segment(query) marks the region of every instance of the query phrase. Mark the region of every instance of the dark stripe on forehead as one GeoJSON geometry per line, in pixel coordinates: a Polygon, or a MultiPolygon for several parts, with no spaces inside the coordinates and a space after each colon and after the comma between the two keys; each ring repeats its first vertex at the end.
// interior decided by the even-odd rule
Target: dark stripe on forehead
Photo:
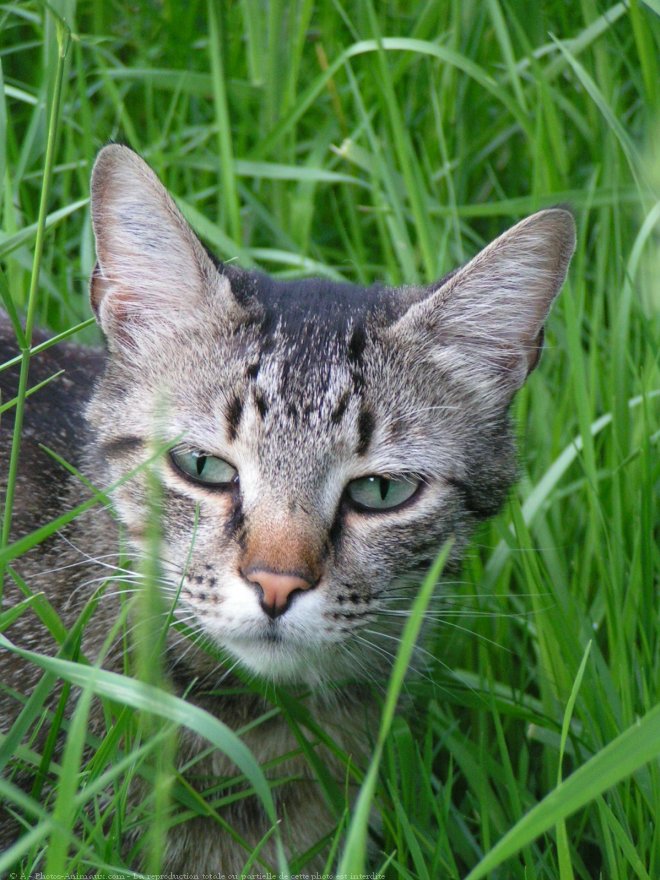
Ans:
{"type": "Polygon", "coordinates": [[[291,370],[291,362],[288,360],[283,360],[281,364],[280,378],[279,387],[279,392],[282,396],[286,394],[289,377],[291,370]]]}
{"type": "Polygon", "coordinates": [[[356,395],[361,396],[365,387],[365,379],[363,371],[359,365],[355,365],[351,372],[351,377],[353,385],[353,390],[356,395]]]}
{"type": "Polygon", "coordinates": [[[360,363],[366,344],[366,334],[363,326],[359,325],[352,332],[348,345],[348,360],[356,365],[360,363]]]}
{"type": "Polygon", "coordinates": [[[262,392],[255,388],[253,392],[254,401],[260,416],[263,421],[265,416],[268,411],[269,407],[266,399],[262,392]]]}
{"type": "Polygon", "coordinates": [[[370,445],[375,427],[375,422],[372,413],[367,409],[363,409],[360,413],[358,420],[358,437],[357,454],[364,455],[367,451],[370,445]]]}
{"type": "Polygon", "coordinates": [[[238,432],[243,410],[243,402],[236,394],[230,401],[225,412],[225,416],[227,423],[227,434],[230,441],[235,440],[238,432]]]}
{"type": "Polygon", "coordinates": [[[270,354],[276,347],[275,337],[278,325],[278,318],[275,313],[271,311],[267,311],[264,315],[260,323],[259,331],[260,337],[260,349],[262,354],[270,354]]]}
{"type": "Polygon", "coordinates": [[[260,361],[258,359],[257,361],[249,365],[246,370],[246,375],[249,380],[253,381],[257,378],[261,365],[260,361]]]}
{"type": "Polygon", "coordinates": [[[337,424],[341,421],[346,410],[351,396],[351,391],[346,391],[341,397],[336,407],[331,414],[331,421],[333,424],[337,424]]]}

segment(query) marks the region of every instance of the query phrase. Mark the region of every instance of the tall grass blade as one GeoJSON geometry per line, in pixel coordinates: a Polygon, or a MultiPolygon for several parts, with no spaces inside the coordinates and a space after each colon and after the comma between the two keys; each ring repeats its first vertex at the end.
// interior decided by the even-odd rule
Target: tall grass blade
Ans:
{"type": "MultiPolygon", "coordinates": [[[[189,729],[205,739],[229,757],[251,784],[264,806],[267,815],[275,828],[275,835],[278,847],[281,870],[288,871],[279,833],[277,816],[269,785],[260,767],[248,749],[235,733],[221,721],[200,708],[146,683],[124,677],[116,673],[93,667],[88,667],[63,659],[45,656],[19,648],[0,633],[0,647],[12,651],[43,669],[77,686],[120,703],[152,714],[189,729]]],[[[72,747],[72,753],[74,757],[78,754],[72,747]]]]}
{"type": "Polygon", "coordinates": [[[414,651],[427,607],[451,550],[451,542],[447,542],[426,576],[412,607],[411,613],[404,629],[386,694],[374,753],[365,779],[360,791],[348,830],[343,854],[338,869],[339,875],[350,876],[365,873],[367,830],[383,749],[392,724],[396,707],[406,673],[414,651]]]}
{"type": "Polygon", "coordinates": [[[480,880],[534,839],[606,791],[611,787],[660,755],[660,705],[656,705],[639,722],[621,734],[559,785],[517,823],[507,833],[469,873],[464,880],[480,880]]]}

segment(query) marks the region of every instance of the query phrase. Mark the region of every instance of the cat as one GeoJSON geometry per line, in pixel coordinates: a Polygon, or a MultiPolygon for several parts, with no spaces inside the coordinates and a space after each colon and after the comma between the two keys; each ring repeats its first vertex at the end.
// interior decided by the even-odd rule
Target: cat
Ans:
{"type": "MultiPolygon", "coordinates": [[[[450,535],[453,541],[447,572],[456,571],[474,524],[498,512],[516,476],[516,456],[509,412],[513,397],[538,362],[547,313],[564,280],[575,243],[573,216],[562,208],[545,209],[516,224],[465,265],[430,286],[360,286],[321,279],[281,281],[216,260],[197,238],[152,170],[131,149],[114,143],[100,150],[92,174],[90,203],[98,258],[90,283],[91,306],[108,344],[105,352],[63,343],[33,358],[31,385],[62,369],[65,374],[28,400],[12,538],[28,533],[90,496],[77,470],[96,486],[105,488],[137,468],[112,494],[114,512],[96,507],[14,565],[33,590],[42,591],[69,628],[98,584],[90,583],[90,565],[100,581],[118,548],[116,518],[132,553],[149,554],[149,476],[140,466],[160,445],[162,590],[166,598],[178,597],[173,615],[223,651],[230,661],[261,680],[308,689],[311,715],[350,754],[360,757],[378,725],[378,702],[371,682],[388,674],[410,603],[426,570],[450,535]],[[39,445],[43,443],[74,467],[74,475],[39,445]]],[[[237,729],[266,710],[262,697],[214,694],[235,680],[213,655],[172,626],[164,658],[174,689],[237,729]]],[[[273,790],[289,854],[306,851],[333,826],[306,760],[291,756],[277,771],[298,778],[273,790]]],[[[163,861],[165,871],[240,871],[249,854],[212,819],[198,817],[172,830],[163,861]]],[[[0,731],[7,731],[22,705],[13,692],[30,693],[42,673],[0,647],[0,731]]],[[[297,740],[277,716],[244,734],[248,745],[263,763],[297,749],[297,740]]],[[[119,611],[120,600],[110,593],[98,605],[83,633],[81,651],[93,661],[119,611]]],[[[224,816],[253,847],[270,827],[254,798],[227,807],[224,816]]],[[[4,632],[15,644],[55,654],[57,645],[29,608],[4,632]]],[[[228,758],[214,751],[198,761],[194,772],[210,780],[236,773],[228,758]]],[[[181,730],[179,762],[195,758],[207,744],[181,730]]],[[[0,319],[0,364],[15,353],[11,324],[0,319]]],[[[0,484],[6,477],[12,411],[2,421],[0,484]]],[[[17,832],[9,815],[0,813],[0,844],[7,847],[17,832]]],[[[0,373],[4,400],[15,395],[16,371],[0,373]]],[[[12,577],[5,578],[5,606],[22,599],[12,577]]],[[[122,657],[109,653],[104,665],[122,671],[122,657]]],[[[275,851],[268,842],[261,853],[274,865],[275,851]]],[[[102,710],[96,706],[91,719],[102,731],[102,710]]]]}

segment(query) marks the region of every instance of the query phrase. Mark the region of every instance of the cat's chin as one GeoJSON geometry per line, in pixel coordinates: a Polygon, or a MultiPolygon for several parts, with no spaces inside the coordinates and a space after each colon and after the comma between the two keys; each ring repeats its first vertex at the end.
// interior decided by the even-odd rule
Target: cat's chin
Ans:
{"type": "Polygon", "coordinates": [[[319,651],[293,644],[275,632],[267,632],[262,635],[250,638],[235,638],[223,640],[223,648],[238,661],[245,670],[263,679],[280,684],[302,684],[312,687],[317,687],[328,683],[333,677],[328,666],[328,658],[319,651]]]}

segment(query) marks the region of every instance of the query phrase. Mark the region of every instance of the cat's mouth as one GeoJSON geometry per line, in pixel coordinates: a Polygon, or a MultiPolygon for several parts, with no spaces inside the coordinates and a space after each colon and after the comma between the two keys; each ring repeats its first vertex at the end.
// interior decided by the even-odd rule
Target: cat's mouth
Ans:
{"type": "Polygon", "coordinates": [[[269,621],[268,626],[254,637],[256,642],[263,641],[272,644],[281,644],[284,640],[281,632],[281,628],[278,626],[277,621],[269,621]]]}
{"type": "Polygon", "coordinates": [[[249,671],[270,680],[283,683],[317,683],[322,673],[318,653],[302,642],[290,637],[276,621],[272,621],[266,626],[260,627],[247,634],[222,639],[223,648],[236,658],[249,671]]]}

